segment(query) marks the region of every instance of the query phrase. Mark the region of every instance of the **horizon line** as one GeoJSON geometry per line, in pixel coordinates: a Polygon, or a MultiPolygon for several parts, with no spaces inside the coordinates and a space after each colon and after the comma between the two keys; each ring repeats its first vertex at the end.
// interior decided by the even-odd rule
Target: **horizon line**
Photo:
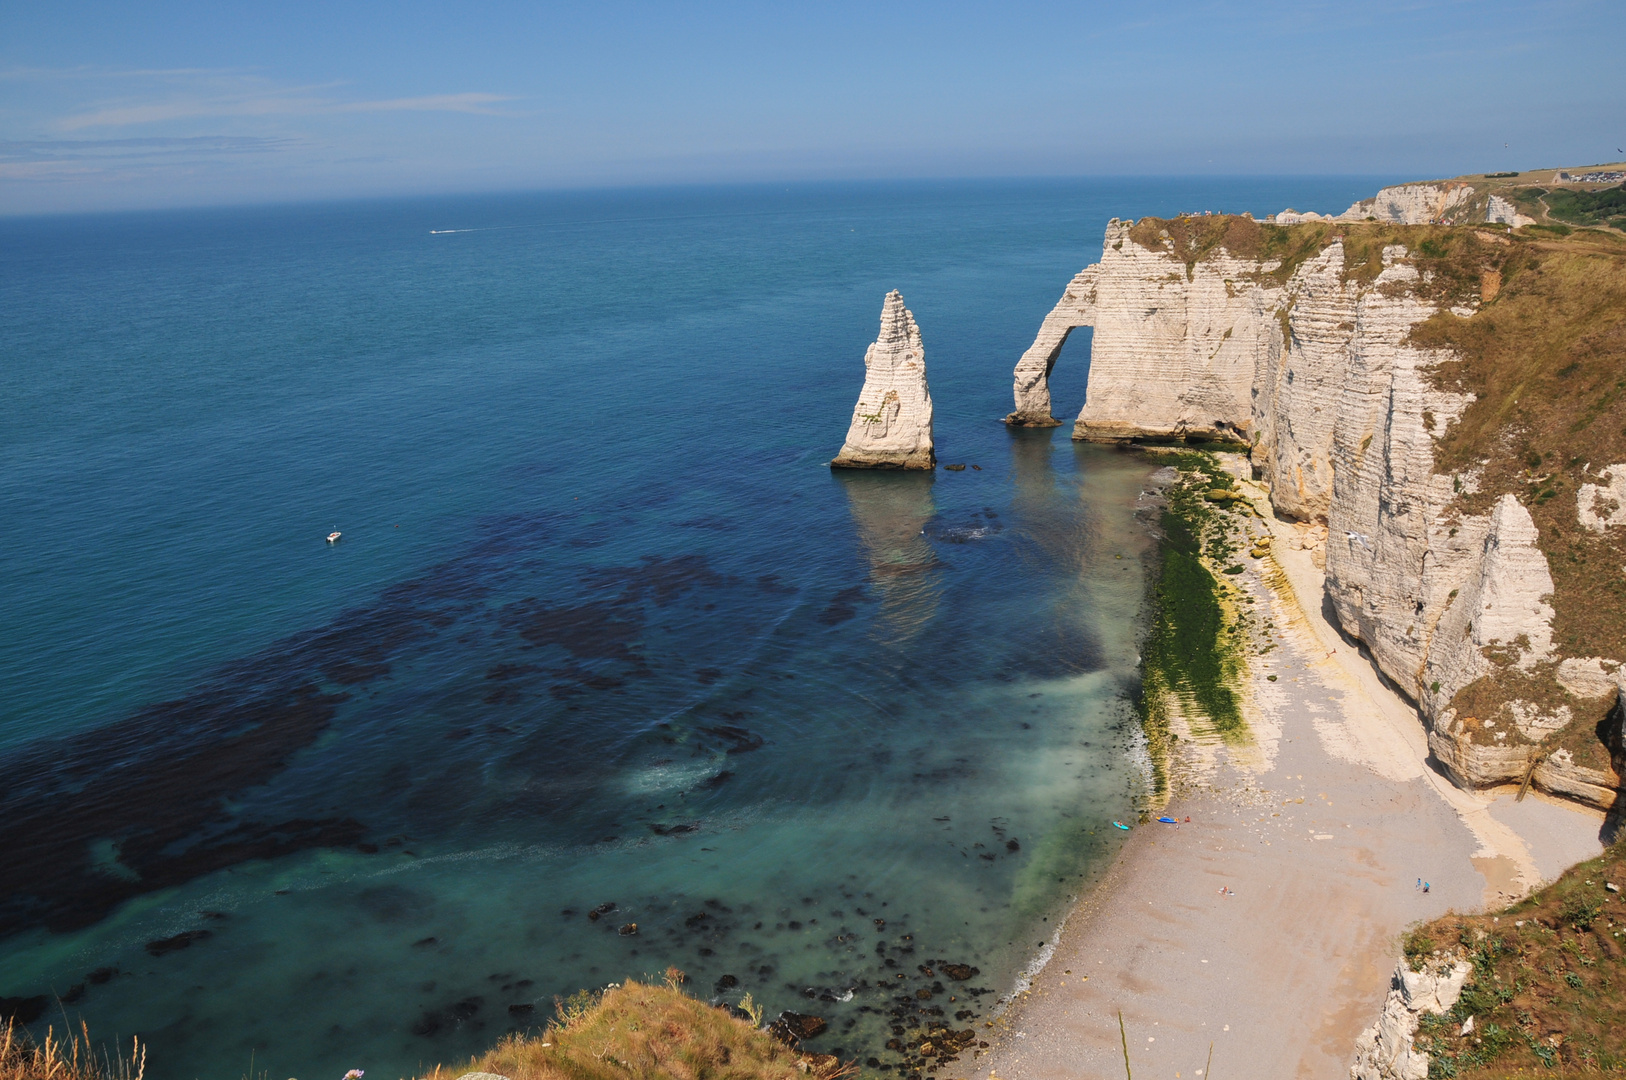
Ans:
{"type": "MultiPolygon", "coordinates": [[[[756,190],[782,187],[786,190],[867,186],[1007,184],[1047,184],[1118,181],[1151,182],[1277,180],[1386,180],[1391,183],[1428,183],[1457,177],[1418,177],[1394,182],[1395,172],[1191,172],[1190,173],[1144,172],[1056,174],[882,177],[725,180],[678,180],[616,183],[519,186],[339,194],[118,206],[69,210],[0,210],[0,220],[15,221],[34,219],[96,217],[210,210],[269,209],[458,198],[651,193],[729,189],[756,190]]],[[[1550,167],[1541,167],[1520,172],[1544,172],[1550,167]]],[[[1480,173],[1461,173],[1456,176],[1471,177],[1480,173]]]]}

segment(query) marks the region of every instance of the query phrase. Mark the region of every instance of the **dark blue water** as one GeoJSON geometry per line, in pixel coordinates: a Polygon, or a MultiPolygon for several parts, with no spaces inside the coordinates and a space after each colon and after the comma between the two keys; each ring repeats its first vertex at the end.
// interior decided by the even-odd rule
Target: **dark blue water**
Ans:
{"type": "MultiPolygon", "coordinates": [[[[1340,208],[1376,188],[1372,179],[852,186],[517,196],[0,222],[0,777],[0,997],[51,1001],[38,1025],[83,1017],[98,1036],[147,1039],[152,1077],[271,1075],[406,1075],[547,1019],[553,995],[679,965],[697,991],[829,1016],[819,1050],[870,1055],[904,1013],[986,1014],[1050,934],[1066,904],[1112,854],[1111,828],[1142,787],[1128,715],[1147,539],[1132,510],[1148,461],[1046,432],[1007,432],[1011,367],[1070,276],[1097,255],[1106,218],[1194,209],[1340,208]],[[901,289],[924,334],[940,460],[981,466],[933,477],[831,473],[887,289],[901,289]],[[960,984],[918,970],[945,961],[980,969],[960,984]]],[[[1071,341],[1054,379],[1058,416],[1082,404],[1088,340],[1071,341]]]]}

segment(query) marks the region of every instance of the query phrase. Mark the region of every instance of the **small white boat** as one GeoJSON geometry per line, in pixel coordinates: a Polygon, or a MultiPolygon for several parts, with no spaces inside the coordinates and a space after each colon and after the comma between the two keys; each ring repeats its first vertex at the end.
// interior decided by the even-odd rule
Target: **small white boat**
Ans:
{"type": "Polygon", "coordinates": [[[337,531],[333,531],[326,538],[328,543],[331,544],[336,543],[341,537],[341,532],[337,531]]]}

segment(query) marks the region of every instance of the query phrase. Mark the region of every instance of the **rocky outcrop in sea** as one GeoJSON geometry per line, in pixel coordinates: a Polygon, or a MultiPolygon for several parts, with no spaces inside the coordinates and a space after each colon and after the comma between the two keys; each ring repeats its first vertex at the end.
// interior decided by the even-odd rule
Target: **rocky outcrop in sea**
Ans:
{"type": "Polygon", "coordinates": [[[895,290],[887,294],[882,309],[879,337],[865,352],[866,375],[845,442],[830,466],[840,468],[932,470],[936,465],[933,442],[933,406],[929,390],[921,335],[911,312],[905,307],[901,294],[895,290]]]}

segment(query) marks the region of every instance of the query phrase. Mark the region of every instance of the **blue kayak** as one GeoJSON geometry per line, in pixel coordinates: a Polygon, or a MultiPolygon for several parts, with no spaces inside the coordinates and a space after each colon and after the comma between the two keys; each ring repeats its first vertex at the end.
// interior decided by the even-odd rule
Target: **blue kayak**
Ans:
{"type": "Polygon", "coordinates": [[[1111,822],[1114,826],[1122,830],[1128,831],[1130,827],[1121,823],[1121,822],[1115,820],[1111,822]]]}
{"type": "Polygon", "coordinates": [[[1178,823],[1178,819],[1173,819],[1175,818],[1165,816],[1158,819],[1159,822],[1164,823],[1178,823]]]}

